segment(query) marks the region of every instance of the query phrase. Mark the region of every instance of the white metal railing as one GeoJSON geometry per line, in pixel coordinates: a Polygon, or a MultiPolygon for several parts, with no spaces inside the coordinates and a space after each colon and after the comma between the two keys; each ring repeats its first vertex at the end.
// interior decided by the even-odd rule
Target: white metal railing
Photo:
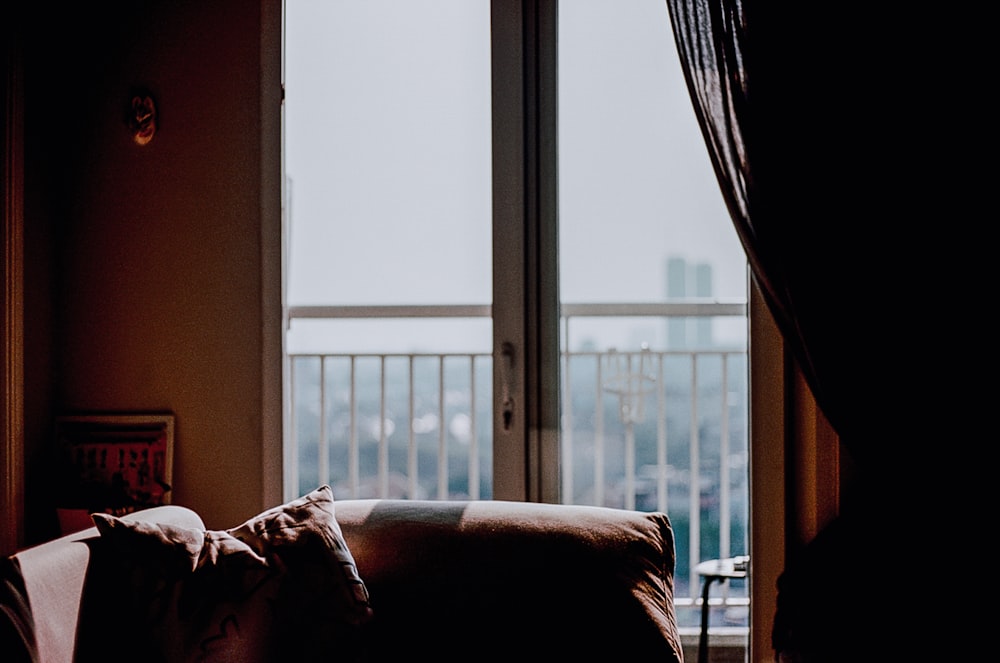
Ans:
{"type": "MultiPolygon", "coordinates": [[[[596,317],[711,318],[747,315],[744,302],[686,302],[645,304],[580,304],[563,306],[561,485],[563,502],[665,512],[670,516],[677,540],[676,603],[681,621],[695,622],[701,584],[693,568],[706,557],[745,554],[748,505],[747,458],[748,453],[746,347],[603,349],[569,350],[573,321],[596,317]]],[[[492,355],[486,351],[467,353],[289,353],[289,430],[286,442],[286,479],[297,493],[330,482],[338,498],[489,499],[492,494],[492,355]]],[[[488,318],[490,306],[454,306],[290,307],[290,319],[488,318]]],[[[711,605],[735,614],[734,623],[745,623],[748,601],[745,587],[732,591],[728,584],[716,590],[711,605]]]]}

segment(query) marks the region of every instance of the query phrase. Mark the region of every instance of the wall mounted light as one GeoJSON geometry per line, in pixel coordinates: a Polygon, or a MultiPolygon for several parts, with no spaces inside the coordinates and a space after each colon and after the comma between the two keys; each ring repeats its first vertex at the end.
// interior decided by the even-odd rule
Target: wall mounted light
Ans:
{"type": "Polygon", "coordinates": [[[151,142],[156,132],[158,122],[156,105],[151,95],[144,91],[139,91],[132,96],[127,113],[127,121],[133,140],[137,145],[144,146],[151,142]]]}

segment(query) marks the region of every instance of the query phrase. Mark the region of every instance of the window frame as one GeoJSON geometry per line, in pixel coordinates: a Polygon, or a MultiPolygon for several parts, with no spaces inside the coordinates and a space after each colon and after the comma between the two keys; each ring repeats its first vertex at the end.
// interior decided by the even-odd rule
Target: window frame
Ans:
{"type": "MultiPolygon", "coordinates": [[[[502,416],[494,419],[494,499],[559,502],[560,376],[558,255],[557,98],[557,0],[526,0],[491,3],[494,270],[503,270],[503,288],[493,279],[494,365],[507,364],[511,372],[494,371],[494,411],[503,412],[505,387],[513,405],[510,428],[504,426],[502,416]]],[[[748,277],[748,347],[750,407],[750,498],[749,542],[753,563],[750,585],[751,606],[750,661],[756,653],[768,651],[775,596],[774,582],[785,562],[785,510],[784,461],[786,381],[782,340],[752,280],[748,277]]],[[[286,257],[285,234],[264,226],[265,236],[282,236],[282,244],[264,262],[275,273],[263,274],[264,282],[274,284],[274,290],[265,292],[266,319],[281,320],[281,326],[265,338],[269,347],[280,347],[280,353],[264,353],[265,385],[281,385],[263,392],[266,434],[263,452],[265,505],[282,501],[283,471],[292,460],[282,457],[287,423],[281,416],[288,386],[284,334],[288,320],[284,297],[286,280],[286,257]],[[281,365],[267,357],[282,357],[281,365]]],[[[274,10],[277,3],[263,0],[265,49],[282,49],[281,10],[274,10]]],[[[285,226],[283,195],[262,202],[269,208],[263,217],[285,226]]],[[[263,96],[274,82],[280,90],[284,57],[270,58],[283,64],[281,72],[264,70],[263,96]]],[[[276,126],[262,128],[263,141],[283,135],[282,118],[276,118],[276,126]]],[[[283,154],[283,148],[267,145],[264,153],[283,154]]],[[[284,157],[277,166],[280,183],[284,157]]]]}
{"type": "Polygon", "coordinates": [[[494,278],[493,304],[494,412],[505,413],[494,418],[494,498],[549,502],[559,502],[560,378],[558,248],[557,121],[557,2],[528,0],[521,2],[491,2],[493,135],[493,266],[504,278],[494,278]]]}

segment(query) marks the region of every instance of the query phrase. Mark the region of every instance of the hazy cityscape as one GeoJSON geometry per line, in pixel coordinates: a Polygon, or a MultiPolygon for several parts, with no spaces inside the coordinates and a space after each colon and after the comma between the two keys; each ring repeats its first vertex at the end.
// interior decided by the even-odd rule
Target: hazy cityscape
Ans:
{"type": "MultiPolygon", "coordinates": [[[[677,585],[679,596],[692,591],[690,569],[693,561],[746,552],[747,512],[747,372],[745,344],[715,341],[711,319],[644,319],[641,328],[659,327],[655,335],[634,334],[637,345],[612,349],[582,337],[579,346],[564,356],[563,443],[565,502],[653,511],[664,505],[674,527],[678,554],[677,585]],[[723,501],[728,515],[728,551],[720,551],[723,501]],[[665,453],[665,494],[661,495],[659,453],[665,453]],[[691,520],[697,517],[697,550],[692,551],[691,520]],[[697,486],[692,488],[692,458],[698,463],[697,486]]],[[[492,363],[488,350],[479,353],[440,355],[330,353],[295,355],[293,370],[294,412],[299,492],[321,483],[323,466],[337,497],[441,498],[486,500],[492,496],[492,363]],[[324,463],[319,462],[321,372],[327,454],[324,463]],[[389,476],[379,477],[380,461],[386,464],[389,476]],[[384,434],[385,460],[379,457],[384,434]],[[357,468],[352,491],[352,461],[357,468]]],[[[711,269],[697,268],[702,283],[672,293],[679,298],[692,291],[711,299],[711,269]]],[[[684,268],[684,260],[673,260],[674,271],[684,268]]]]}

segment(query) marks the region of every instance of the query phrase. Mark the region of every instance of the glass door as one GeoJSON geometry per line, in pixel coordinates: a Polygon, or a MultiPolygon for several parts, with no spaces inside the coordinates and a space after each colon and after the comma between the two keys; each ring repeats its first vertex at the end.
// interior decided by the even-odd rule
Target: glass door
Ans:
{"type": "Polygon", "coordinates": [[[328,481],[339,496],[443,497],[492,496],[491,397],[492,204],[490,4],[488,0],[330,1],[287,0],[285,7],[285,183],[289,326],[286,341],[289,363],[290,423],[286,451],[286,494],[299,494],[328,481]]]}

